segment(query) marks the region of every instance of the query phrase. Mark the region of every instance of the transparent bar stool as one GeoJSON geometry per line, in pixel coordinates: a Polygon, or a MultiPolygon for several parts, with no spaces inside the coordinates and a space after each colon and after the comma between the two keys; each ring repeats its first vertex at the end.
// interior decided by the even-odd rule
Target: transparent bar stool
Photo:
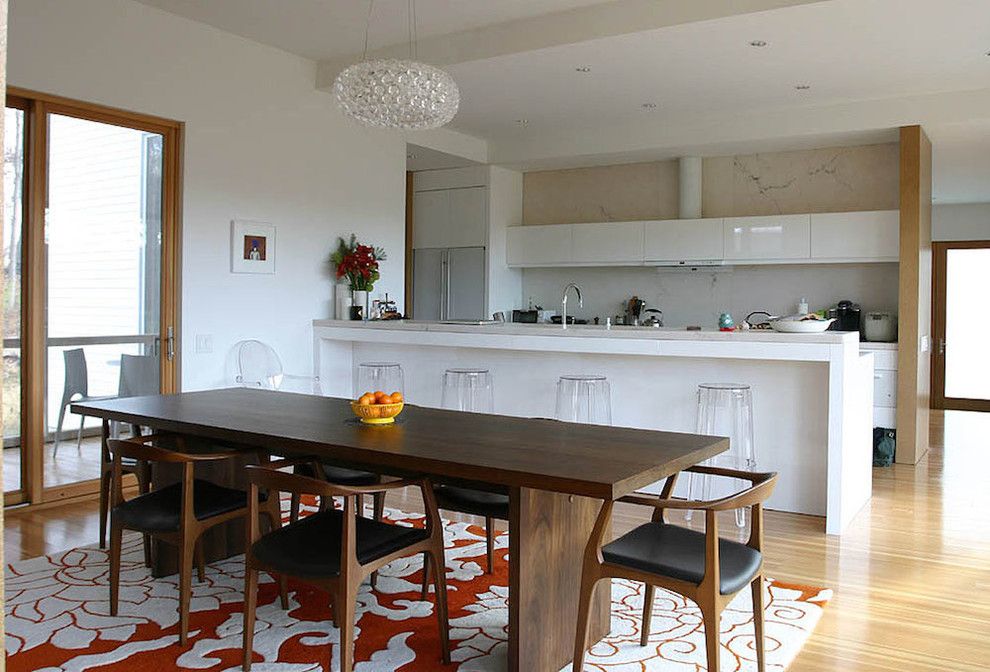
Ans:
{"type": "MultiPolygon", "coordinates": [[[[730,440],[729,450],[704,462],[705,465],[752,471],[756,466],[756,460],[753,433],[753,405],[750,385],[738,383],[703,383],[698,386],[697,433],[706,435],[727,436],[730,440]]],[[[688,480],[689,499],[712,499],[713,477],[691,473],[688,480]]],[[[736,525],[741,528],[745,526],[746,509],[736,509],[736,525]]],[[[733,480],[728,483],[736,490],[741,489],[742,481],[733,480]]],[[[720,497],[730,493],[719,492],[714,495],[720,497]]],[[[690,511],[686,517],[690,519],[690,511]]]]}
{"type": "Polygon", "coordinates": [[[395,362],[361,362],[358,368],[358,388],[355,393],[359,395],[367,392],[384,391],[387,395],[397,391],[404,395],[404,377],[401,365],[395,362]]]}
{"type": "Polygon", "coordinates": [[[493,390],[493,377],[489,369],[473,368],[446,369],[443,376],[441,407],[445,409],[483,413],[492,413],[494,405],[493,390]]]}
{"type": "Polygon", "coordinates": [[[612,421],[610,391],[610,386],[606,377],[599,375],[564,375],[559,378],[557,385],[556,410],[556,418],[563,421],[580,423],[610,425],[612,421]]]}

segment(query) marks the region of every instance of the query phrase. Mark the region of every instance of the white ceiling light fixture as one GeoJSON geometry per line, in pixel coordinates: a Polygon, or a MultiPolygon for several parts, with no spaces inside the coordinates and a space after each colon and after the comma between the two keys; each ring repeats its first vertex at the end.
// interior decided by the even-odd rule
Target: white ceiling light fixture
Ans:
{"type": "Polygon", "coordinates": [[[370,127],[421,130],[441,127],[450,122],[457,113],[459,105],[459,90],[456,83],[448,72],[416,60],[416,27],[415,0],[408,1],[409,60],[389,59],[367,60],[368,40],[374,0],[370,0],[362,61],[347,68],[338,75],[333,86],[334,96],[345,114],[370,127]]]}

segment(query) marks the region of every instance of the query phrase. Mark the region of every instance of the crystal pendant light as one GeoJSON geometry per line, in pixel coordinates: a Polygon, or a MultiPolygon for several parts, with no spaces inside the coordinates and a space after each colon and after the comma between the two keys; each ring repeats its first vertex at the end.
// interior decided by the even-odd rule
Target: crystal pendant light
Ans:
{"type": "Polygon", "coordinates": [[[453,78],[443,70],[415,60],[415,0],[409,0],[409,32],[410,60],[389,59],[367,60],[368,35],[374,0],[369,0],[368,24],[366,28],[364,54],[362,61],[343,70],[334,81],[333,90],[337,102],[346,114],[364,124],[375,127],[414,130],[437,128],[450,122],[456,114],[459,104],[459,90],[453,78]]]}

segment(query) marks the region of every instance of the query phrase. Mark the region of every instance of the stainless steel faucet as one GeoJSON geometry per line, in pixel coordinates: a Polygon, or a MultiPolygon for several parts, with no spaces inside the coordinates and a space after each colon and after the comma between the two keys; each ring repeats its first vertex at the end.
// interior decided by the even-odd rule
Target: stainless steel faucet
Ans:
{"type": "Polygon", "coordinates": [[[579,303],[579,307],[583,307],[583,299],[581,290],[575,283],[569,283],[563,290],[561,299],[562,317],[561,323],[563,329],[567,329],[567,310],[568,290],[573,289],[575,290],[579,303]]]}

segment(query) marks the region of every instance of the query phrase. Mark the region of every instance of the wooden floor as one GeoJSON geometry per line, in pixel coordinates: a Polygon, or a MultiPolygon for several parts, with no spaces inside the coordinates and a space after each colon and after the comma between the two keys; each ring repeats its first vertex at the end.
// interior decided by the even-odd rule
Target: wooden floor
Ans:
{"type": "MultiPolygon", "coordinates": [[[[47,443],[44,448],[45,461],[44,466],[44,487],[55,487],[99,478],[100,470],[100,436],[86,436],[77,448],[76,436],[60,441],[58,453],[54,454],[54,443],[47,443]]],[[[18,447],[3,448],[3,469],[4,492],[16,491],[20,486],[21,451],[18,447]]]]}
{"type": "MultiPolygon", "coordinates": [[[[767,512],[767,574],[778,580],[831,587],[836,593],[816,631],[791,668],[798,672],[836,671],[847,672],[965,672],[990,669],[990,492],[986,480],[990,465],[990,414],[954,412],[932,413],[931,451],[917,467],[901,466],[875,470],[874,499],[842,538],[826,537],[822,518],[767,512]]],[[[94,542],[97,536],[96,502],[7,517],[4,535],[7,559],[11,561],[94,542]]],[[[623,533],[648,517],[634,507],[620,507],[615,515],[615,533],[623,533]]],[[[387,504],[411,511],[418,507],[412,498],[396,497],[387,504]]]]}

